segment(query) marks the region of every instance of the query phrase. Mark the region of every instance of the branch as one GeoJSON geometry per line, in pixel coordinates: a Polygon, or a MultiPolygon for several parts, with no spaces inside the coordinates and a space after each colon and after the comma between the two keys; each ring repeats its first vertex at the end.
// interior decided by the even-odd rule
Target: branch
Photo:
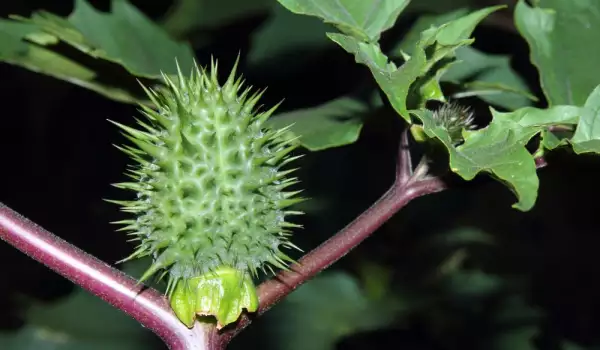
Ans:
{"type": "MultiPolygon", "coordinates": [[[[401,137],[396,168],[396,180],[390,189],[376,202],[347,226],[331,238],[301,258],[299,264],[295,264],[290,271],[282,271],[273,279],[263,282],[258,288],[260,305],[257,315],[261,315],[301,285],[347,254],[411,201],[417,198],[444,190],[448,188],[441,178],[428,176],[427,158],[423,158],[413,172],[410,151],[408,147],[408,136],[405,130],[401,137]]],[[[222,334],[222,342],[227,343],[237,334],[251,323],[251,319],[244,313],[236,326],[222,334]]],[[[537,168],[544,168],[547,164],[542,156],[535,159],[537,168]]]]}
{"type": "Polygon", "coordinates": [[[42,264],[126,313],[159,336],[171,350],[197,350],[220,349],[222,345],[216,333],[210,326],[197,323],[193,329],[188,329],[177,319],[163,295],[157,291],[137,284],[136,280],[81,250],[33,223],[0,202],[0,238],[42,264]]]}
{"type": "MultiPolygon", "coordinates": [[[[331,238],[301,258],[297,264],[293,265],[289,271],[280,272],[276,277],[261,284],[258,288],[260,306],[257,314],[261,315],[301,285],[343,257],[373,233],[401,209],[414,199],[444,190],[447,186],[440,178],[427,176],[427,163],[424,158],[413,173],[408,142],[408,136],[405,130],[401,137],[400,146],[397,161],[395,182],[391,187],[380,199],[348,225],[331,238]]],[[[245,313],[236,326],[222,335],[222,341],[227,342],[252,322],[245,313]]]]}
{"type": "MultiPolygon", "coordinates": [[[[171,350],[201,350],[222,349],[237,334],[252,321],[244,314],[236,327],[219,335],[211,324],[197,322],[193,329],[188,329],[177,319],[165,298],[158,291],[138,285],[136,280],[72,245],[33,223],[0,202],[0,238],[42,264],[129,315],[159,336],[171,350]]],[[[292,266],[292,270],[279,273],[275,278],[261,284],[258,289],[260,301],[259,316],[265,312],[298,287],[343,257],[368,237],[401,209],[414,199],[446,189],[446,185],[440,178],[427,176],[427,163],[422,160],[413,173],[407,134],[403,132],[401,140],[394,184],[380,199],[342,230],[299,260],[299,264],[292,266]]],[[[544,158],[536,158],[536,164],[539,169],[546,165],[544,158]]]]}
{"type": "Polygon", "coordinates": [[[373,205],[359,216],[351,223],[331,238],[323,243],[300,259],[298,264],[292,266],[291,271],[280,272],[275,278],[261,284],[258,289],[261,303],[258,315],[263,313],[302,284],[316,275],[347,254],[379,228],[401,209],[414,199],[444,190],[446,185],[437,178],[429,178],[410,182],[405,185],[395,185],[387,192],[373,205]]]}

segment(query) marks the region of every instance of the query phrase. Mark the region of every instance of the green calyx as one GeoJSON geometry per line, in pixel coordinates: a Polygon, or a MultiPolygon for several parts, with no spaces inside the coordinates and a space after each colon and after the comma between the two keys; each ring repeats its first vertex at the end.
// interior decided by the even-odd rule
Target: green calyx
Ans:
{"type": "Polygon", "coordinates": [[[228,267],[224,267],[197,277],[179,281],[175,287],[170,299],[171,306],[180,320],[187,326],[191,328],[197,315],[213,315],[217,320],[217,329],[220,329],[226,325],[235,322],[239,317],[244,308],[249,312],[255,312],[258,307],[258,299],[253,281],[248,274],[228,267]]]}
{"type": "Polygon", "coordinates": [[[118,147],[137,163],[128,171],[133,182],[119,183],[114,186],[135,192],[135,199],[128,201],[111,201],[122,206],[123,211],[133,214],[131,219],[120,221],[140,245],[126,260],[148,256],[154,261],[141,278],[141,282],[160,272],[160,278],[168,276],[167,293],[178,316],[189,327],[196,313],[215,315],[221,327],[236,320],[242,309],[256,310],[255,291],[250,277],[268,269],[273,273],[273,267],[285,269],[292,260],[281,249],[296,248],[289,240],[290,229],[300,226],[287,222],[286,217],[302,213],[288,208],[302,200],[292,188],[298,183],[297,179],[288,177],[294,170],[283,169],[299,156],[291,156],[298,143],[286,136],[287,128],[273,131],[264,125],[277,106],[262,112],[255,108],[263,92],[252,93],[250,88],[242,89],[243,81],[235,76],[237,62],[223,86],[217,80],[217,64],[213,61],[209,72],[197,66],[188,77],[180,73],[174,78],[163,75],[166,87],[157,91],[145,89],[156,109],[141,106],[145,121],[138,120],[139,129],[117,124],[135,146],[118,147]],[[224,285],[225,293],[216,297],[210,286],[224,285]]]}

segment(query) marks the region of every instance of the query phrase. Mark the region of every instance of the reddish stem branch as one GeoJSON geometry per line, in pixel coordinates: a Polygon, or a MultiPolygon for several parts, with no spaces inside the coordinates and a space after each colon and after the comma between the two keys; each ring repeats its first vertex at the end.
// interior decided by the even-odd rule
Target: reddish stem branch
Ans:
{"type": "Polygon", "coordinates": [[[389,190],[374,204],[338,233],[301,258],[298,264],[293,265],[290,271],[283,271],[274,278],[261,284],[258,289],[261,304],[258,313],[263,313],[302,284],[333,264],[347,254],[379,228],[401,209],[414,199],[429,194],[441,191],[446,188],[445,183],[436,177],[428,177],[426,173],[426,160],[422,160],[413,174],[410,150],[408,146],[408,137],[406,131],[402,135],[398,154],[396,170],[396,180],[389,190]]]}
{"type": "MultiPolygon", "coordinates": [[[[250,323],[250,319],[244,315],[236,327],[229,331],[219,335],[211,325],[198,323],[190,330],[179,321],[172,311],[165,298],[156,290],[137,285],[135,280],[47,231],[0,203],[0,238],[47,267],[129,315],[158,335],[173,350],[200,350],[221,349],[240,331],[250,323]]],[[[396,171],[396,180],[390,189],[373,205],[337,234],[306,255],[289,271],[282,272],[273,279],[265,282],[259,286],[260,306],[258,314],[262,314],[302,284],[316,275],[347,254],[411,201],[419,197],[444,190],[446,186],[439,178],[426,176],[426,163],[422,161],[413,173],[407,141],[407,134],[402,135],[396,171]]],[[[538,158],[535,165],[539,168],[546,166],[543,158],[538,158]]]]}
{"type": "Polygon", "coordinates": [[[441,191],[445,188],[444,183],[436,178],[427,179],[411,182],[404,185],[395,185],[387,192],[373,205],[337,234],[307,254],[299,260],[299,264],[292,266],[292,271],[285,271],[279,274],[275,278],[265,282],[259,286],[259,291],[261,306],[259,310],[259,314],[263,313],[302,284],[316,275],[347,254],[379,228],[395,214],[413,200],[419,197],[441,191]]]}
{"type": "MultiPolygon", "coordinates": [[[[413,173],[407,134],[403,133],[401,137],[396,169],[396,179],[393,185],[380,199],[348,225],[334,236],[301,258],[298,264],[294,265],[291,271],[283,271],[274,278],[261,284],[258,289],[260,301],[258,315],[261,315],[301,285],[347,254],[380,227],[396,213],[414,199],[446,189],[446,184],[438,177],[431,177],[427,175],[427,160],[423,158],[413,173]]],[[[223,343],[227,343],[237,334],[252,322],[247,315],[243,315],[236,327],[223,334],[223,343]]],[[[537,168],[545,167],[547,163],[540,157],[535,159],[537,168]]]]}
{"type": "Polygon", "coordinates": [[[155,290],[150,288],[142,289],[143,285],[136,285],[137,281],[45,230],[4,205],[0,202],[0,238],[47,267],[129,315],[158,335],[173,350],[203,350],[220,348],[219,339],[209,327],[198,324],[191,330],[184,326],[173,313],[165,298],[155,290]]]}
{"type": "MultiPolygon", "coordinates": [[[[408,134],[404,132],[401,138],[396,167],[396,180],[390,189],[374,204],[338,233],[301,258],[298,264],[293,265],[290,271],[283,271],[274,278],[263,283],[258,288],[260,303],[258,315],[261,315],[301,285],[343,257],[373,233],[401,209],[414,199],[429,194],[444,190],[446,186],[440,178],[426,177],[426,162],[422,161],[413,174],[410,152],[408,145],[408,134]]],[[[223,335],[223,342],[227,342],[252,322],[245,314],[238,323],[236,327],[223,335]]]]}

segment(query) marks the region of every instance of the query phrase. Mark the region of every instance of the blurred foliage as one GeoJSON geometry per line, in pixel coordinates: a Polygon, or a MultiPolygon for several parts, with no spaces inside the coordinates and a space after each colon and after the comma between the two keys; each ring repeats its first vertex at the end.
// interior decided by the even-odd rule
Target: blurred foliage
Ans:
{"type": "MultiPolygon", "coordinates": [[[[14,333],[0,332],[0,342],[2,348],[20,350],[46,349],[61,350],[90,349],[112,349],[125,350],[146,349],[157,344],[159,340],[151,333],[147,332],[139,323],[95,296],[91,295],[78,287],[74,292],[61,300],[50,303],[42,303],[34,300],[25,308],[23,317],[26,324],[14,333]]],[[[148,262],[141,260],[124,266],[123,271],[133,276],[141,276],[148,262]]]]}
{"type": "MultiPolygon", "coordinates": [[[[270,86],[265,96],[269,104],[286,98],[273,125],[296,121],[291,133],[302,135],[303,146],[312,151],[303,160],[300,176],[312,199],[306,206],[305,230],[298,232],[297,245],[307,250],[324,240],[369,206],[390,184],[398,130],[397,116],[389,112],[367,70],[354,64],[354,58],[325,35],[340,29],[336,42],[346,49],[358,47],[354,36],[369,40],[382,36],[382,45],[368,52],[373,62],[404,61],[424,30],[464,17],[470,9],[497,4],[491,0],[411,1],[396,23],[391,15],[367,21],[360,6],[348,17],[322,22],[336,12],[313,1],[314,8],[300,9],[297,1],[280,1],[312,17],[294,14],[273,0],[178,0],[162,4],[159,12],[149,2],[117,0],[101,3],[76,0],[69,16],[54,15],[52,2],[35,3],[15,16],[0,20],[0,60],[80,86],[119,102],[144,103],[136,79],[157,86],[159,71],[173,73],[173,58],[188,70],[194,58],[204,65],[212,54],[229,66],[240,52],[242,71],[252,86],[270,86]],[[109,10],[105,14],[93,6],[109,10]]],[[[584,218],[593,218],[593,208],[580,203],[578,195],[592,188],[555,188],[567,182],[594,182],[587,167],[564,175],[545,175],[549,186],[532,213],[514,213],[506,209],[511,200],[496,186],[476,181],[475,190],[460,189],[416,202],[379,230],[377,234],[334,267],[303,286],[237,337],[230,347],[272,349],[365,349],[387,342],[400,349],[595,349],[600,345],[594,277],[597,239],[582,235],[584,218]],[[582,264],[591,270],[571,272],[582,264]],[[546,203],[570,203],[563,207],[546,203]]],[[[6,172],[0,200],[23,210],[35,221],[59,234],[71,233],[69,240],[110,262],[123,257],[131,247],[105,223],[120,215],[97,201],[110,195],[107,183],[118,182],[125,161],[107,147],[119,137],[104,121],[108,116],[126,124],[134,110],[83,92],[71,92],[65,85],[2,68],[6,72],[4,104],[19,100],[21,118],[6,118],[5,130],[11,131],[5,159],[17,171],[6,172]]],[[[598,80],[594,66],[597,7],[593,1],[564,2],[539,0],[532,7],[519,0],[515,24],[531,48],[532,61],[539,70],[544,95],[536,93],[539,82],[520,37],[497,30],[488,33],[475,29],[476,42],[470,46],[456,39],[456,61],[428,83],[423,91],[466,99],[481,114],[480,104],[511,110],[534,105],[585,102],[598,80]],[[482,49],[486,42],[509,48],[503,52],[482,49]]],[[[7,249],[3,262],[20,261],[20,268],[8,273],[15,282],[4,288],[18,317],[7,311],[6,318],[21,320],[22,324],[0,332],[0,349],[160,349],[164,347],[153,335],[110,306],[78,289],[53,301],[32,301],[30,297],[20,297],[22,285],[30,286],[29,294],[48,293],[60,278],[7,249]]],[[[593,123],[581,124],[578,133],[581,144],[598,138],[593,123]]],[[[382,3],[398,13],[408,2],[390,0],[382,3]]],[[[346,0],[344,4],[367,2],[346,0]]]]}
{"type": "MultiPolygon", "coordinates": [[[[261,348],[299,350],[304,349],[325,350],[334,348],[337,342],[344,337],[357,332],[373,330],[388,325],[391,319],[401,308],[392,298],[383,299],[370,297],[361,287],[358,280],[342,272],[324,272],[309,283],[302,286],[282,302],[279,306],[268,313],[253,332],[261,332],[264,336],[252,340],[261,348]]],[[[232,349],[247,347],[247,338],[256,334],[246,334],[237,339],[232,349]]]]}

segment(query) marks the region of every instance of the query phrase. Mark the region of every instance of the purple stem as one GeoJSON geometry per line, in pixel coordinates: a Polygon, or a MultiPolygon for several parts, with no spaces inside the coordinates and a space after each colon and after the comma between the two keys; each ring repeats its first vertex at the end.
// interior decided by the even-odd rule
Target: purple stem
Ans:
{"type": "Polygon", "coordinates": [[[171,350],[204,350],[221,348],[220,340],[212,328],[198,324],[191,330],[184,326],[173,313],[166,299],[156,290],[139,285],[134,279],[54,235],[12,210],[0,202],[0,238],[42,264],[129,315],[162,338],[171,350]]]}
{"type": "MultiPolygon", "coordinates": [[[[442,191],[446,188],[446,184],[438,177],[427,176],[427,160],[423,158],[413,173],[407,134],[403,133],[401,138],[399,151],[397,159],[396,180],[389,190],[376,202],[347,226],[331,238],[301,258],[298,264],[293,265],[290,271],[283,271],[273,278],[264,282],[258,287],[260,306],[257,314],[261,315],[301,285],[312,278],[348,253],[373,233],[395,214],[413,200],[420,197],[442,191]]],[[[223,342],[228,342],[237,334],[251,323],[250,318],[244,314],[236,326],[223,335],[223,342]]],[[[535,158],[537,169],[545,167],[547,164],[543,157],[535,158]]]]}
{"type": "MultiPolygon", "coordinates": [[[[177,319],[164,296],[154,289],[138,285],[136,280],[72,245],[35,224],[0,202],[0,238],[42,264],[129,315],[156,334],[173,350],[204,350],[223,349],[233,336],[250,324],[250,320],[245,314],[236,327],[219,335],[212,325],[197,323],[192,329],[188,329],[177,319]]],[[[259,286],[260,306],[258,314],[262,314],[302,284],[316,275],[347,254],[380,227],[396,213],[414,199],[444,190],[446,186],[440,178],[427,176],[427,164],[422,161],[413,172],[407,141],[407,136],[405,132],[401,138],[396,174],[396,180],[390,189],[374,204],[341,231],[299,260],[299,264],[294,265],[291,271],[285,271],[259,286]]],[[[535,160],[538,168],[544,167],[547,163],[541,158],[535,160]]]]}
{"type": "Polygon", "coordinates": [[[265,282],[259,286],[259,291],[261,306],[259,310],[259,314],[263,313],[302,284],[316,275],[347,254],[379,228],[401,209],[414,199],[444,190],[446,185],[437,178],[430,178],[407,183],[403,185],[397,183],[374,204],[338,233],[304,256],[299,260],[299,264],[292,266],[291,271],[280,272],[275,278],[265,282]]]}
{"type": "MultiPolygon", "coordinates": [[[[261,284],[258,288],[260,303],[258,315],[261,315],[301,285],[343,257],[373,233],[402,208],[416,198],[444,190],[447,186],[440,178],[427,176],[427,169],[426,160],[422,160],[413,173],[410,151],[408,147],[408,136],[406,130],[402,135],[397,159],[396,176],[395,182],[387,192],[374,204],[338,233],[304,256],[288,271],[280,272],[276,277],[261,284]]],[[[235,327],[223,335],[223,341],[227,342],[243,329],[252,322],[245,314],[235,327]]]]}

